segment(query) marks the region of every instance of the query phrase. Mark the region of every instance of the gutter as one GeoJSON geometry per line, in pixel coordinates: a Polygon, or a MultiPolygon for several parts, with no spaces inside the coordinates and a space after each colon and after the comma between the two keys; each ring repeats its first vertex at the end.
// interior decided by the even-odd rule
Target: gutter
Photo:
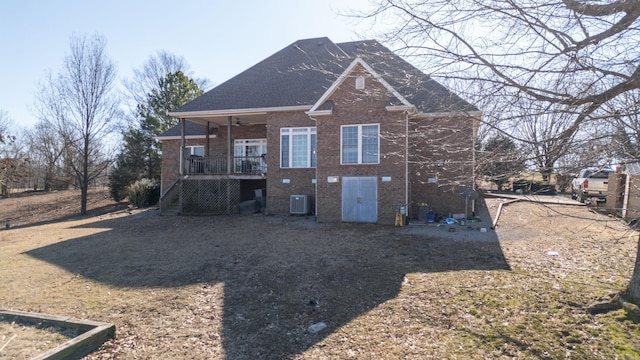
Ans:
{"type": "Polygon", "coordinates": [[[194,118],[210,116],[213,117],[231,115],[236,116],[265,114],[268,112],[291,111],[309,110],[312,105],[300,105],[298,106],[268,107],[258,108],[234,109],[216,110],[194,111],[170,112],[168,114],[173,117],[194,118]]]}
{"type": "MultiPolygon", "coordinates": [[[[183,138],[182,137],[178,135],[179,136],[155,136],[154,139],[158,141],[175,140],[180,140],[183,138]]],[[[186,135],[184,138],[188,140],[193,139],[206,139],[206,135],[186,135]]],[[[210,135],[210,138],[217,138],[217,135],[210,135]]]]}
{"type": "Polygon", "coordinates": [[[475,118],[476,116],[479,120],[482,115],[482,111],[472,111],[468,112],[460,111],[454,111],[450,112],[438,112],[426,113],[418,112],[411,117],[418,118],[435,118],[453,116],[461,114],[465,114],[469,117],[475,118]]]}

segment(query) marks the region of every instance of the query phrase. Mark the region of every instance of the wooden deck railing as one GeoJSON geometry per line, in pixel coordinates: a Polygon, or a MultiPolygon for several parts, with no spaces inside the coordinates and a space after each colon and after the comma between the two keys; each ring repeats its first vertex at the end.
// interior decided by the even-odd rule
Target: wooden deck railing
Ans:
{"type": "MultiPolygon", "coordinates": [[[[214,175],[220,175],[227,174],[227,158],[199,157],[189,157],[185,159],[185,174],[189,175],[193,174],[214,175]]],[[[234,157],[231,170],[231,174],[248,174],[257,175],[267,173],[267,168],[265,159],[259,155],[254,157],[234,157]]]]}

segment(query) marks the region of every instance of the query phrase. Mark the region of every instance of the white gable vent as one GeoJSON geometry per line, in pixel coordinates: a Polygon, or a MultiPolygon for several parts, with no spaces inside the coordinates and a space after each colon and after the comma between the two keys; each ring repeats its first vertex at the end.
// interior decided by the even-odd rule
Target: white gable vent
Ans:
{"type": "Polygon", "coordinates": [[[355,86],[357,90],[361,90],[365,88],[365,78],[362,76],[360,76],[355,79],[355,86]]]}

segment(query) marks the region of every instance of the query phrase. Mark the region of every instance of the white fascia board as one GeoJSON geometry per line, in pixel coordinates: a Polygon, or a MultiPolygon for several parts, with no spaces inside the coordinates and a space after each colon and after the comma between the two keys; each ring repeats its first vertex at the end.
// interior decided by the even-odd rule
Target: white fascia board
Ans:
{"type": "MultiPolygon", "coordinates": [[[[173,140],[182,140],[181,136],[157,136],[153,138],[158,141],[173,140]]],[[[206,139],[206,135],[189,135],[184,137],[186,140],[195,139],[206,139]]],[[[218,136],[216,135],[210,135],[209,138],[215,138],[218,136]]]]}
{"type": "Polygon", "coordinates": [[[169,112],[169,115],[178,118],[189,118],[212,117],[230,115],[238,116],[247,115],[254,115],[265,114],[269,112],[303,111],[311,109],[311,105],[300,105],[298,106],[275,107],[261,108],[237,109],[213,110],[198,111],[176,112],[169,112]]]}
{"type": "Polygon", "coordinates": [[[395,105],[391,106],[385,106],[386,110],[391,112],[394,111],[404,111],[415,112],[416,110],[414,106],[410,105],[411,106],[403,105],[395,105]]]}
{"type": "Polygon", "coordinates": [[[313,106],[309,112],[315,112],[317,108],[321,106],[335,91],[345,80],[357,65],[363,66],[367,72],[368,72],[386,88],[390,92],[405,106],[412,106],[410,103],[369,65],[362,59],[358,57],[346,69],[313,106]]]}
{"type": "Polygon", "coordinates": [[[445,117],[458,116],[462,115],[475,118],[479,118],[483,115],[481,111],[455,111],[451,112],[445,112],[423,113],[417,113],[410,116],[412,118],[436,118],[445,117]]]}

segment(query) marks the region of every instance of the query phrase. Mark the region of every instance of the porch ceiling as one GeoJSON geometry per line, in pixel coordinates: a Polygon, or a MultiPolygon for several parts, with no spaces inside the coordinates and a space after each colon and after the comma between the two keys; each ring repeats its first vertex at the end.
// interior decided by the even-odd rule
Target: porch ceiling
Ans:
{"type": "Polygon", "coordinates": [[[213,127],[228,126],[228,117],[231,116],[233,126],[240,126],[262,124],[266,124],[266,113],[254,113],[252,114],[240,113],[238,114],[229,114],[222,116],[201,115],[195,114],[192,116],[180,116],[189,121],[206,125],[207,121],[213,127]]]}

